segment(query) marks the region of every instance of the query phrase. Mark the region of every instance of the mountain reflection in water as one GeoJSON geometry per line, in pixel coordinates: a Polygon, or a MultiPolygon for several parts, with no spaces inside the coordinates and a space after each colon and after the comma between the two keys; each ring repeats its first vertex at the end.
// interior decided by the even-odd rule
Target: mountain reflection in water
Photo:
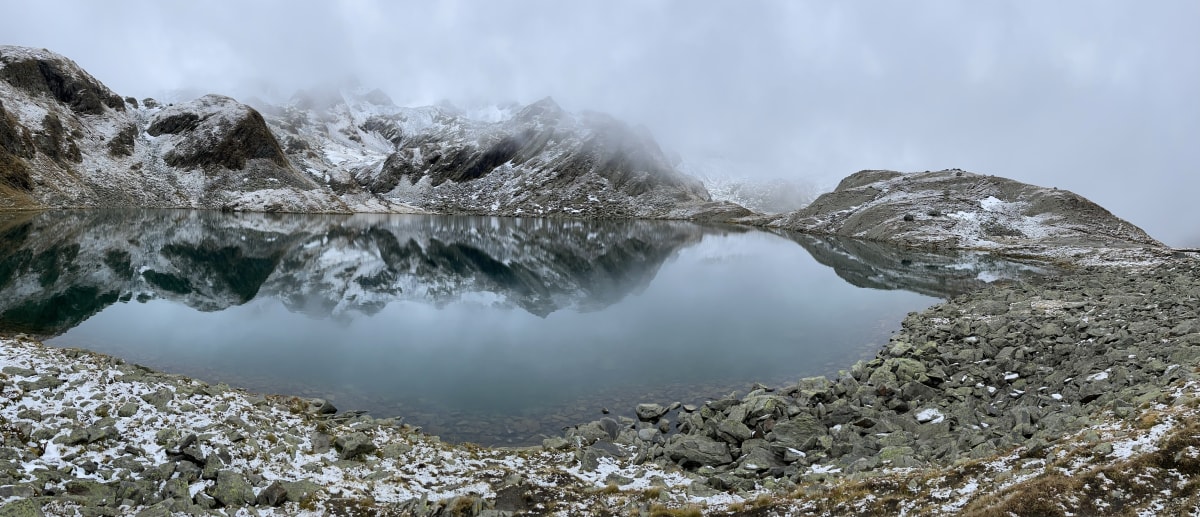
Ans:
{"type": "Polygon", "coordinates": [[[51,345],[85,347],[159,369],[261,391],[332,398],[341,409],[366,409],[382,416],[398,415],[444,438],[494,444],[537,443],[539,434],[557,434],[562,424],[594,419],[602,406],[623,413],[638,402],[719,396],[756,381],[779,382],[836,371],[876,352],[905,314],[990,279],[1039,271],[986,257],[915,254],[874,244],[669,221],[588,221],[444,216],[235,214],[195,211],[57,211],[0,215],[0,333],[26,332],[49,339],[51,345]]]}
{"type": "Polygon", "coordinates": [[[176,301],[202,311],[217,311],[244,304],[258,296],[279,298],[289,309],[317,317],[349,318],[354,313],[370,315],[396,300],[419,301],[437,306],[464,299],[477,299],[503,306],[518,307],[541,317],[562,309],[588,311],[605,307],[648,285],[665,259],[681,247],[698,242],[707,229],[683,222],[612,221],[592,222],[472,217],[355,215],[349,216],[237,214],[197,211],[150,210],[146,211],[80,211],[27,214],[0,223],[0,328],[53,336],[70,329],[103,308],[119,301],[162,299],[176,301]]]}

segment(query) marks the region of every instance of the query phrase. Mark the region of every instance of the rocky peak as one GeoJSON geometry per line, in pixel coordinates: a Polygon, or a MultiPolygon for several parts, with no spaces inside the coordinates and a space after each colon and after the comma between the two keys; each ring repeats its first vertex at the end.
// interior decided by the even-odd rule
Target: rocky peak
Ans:
{"type": "Polygon", "coordinates": [[[119,111],[125,111],[124,100],[67,58],[47,50],[13,46],[0,46],[0,79],[32,96],[47,96],[71,107],[76,113],[94,115],[103,113],[106,108],[119,111]]]}
{"type": "Polygon", "coordinates": [[[172,105],[156,113],[150,122],[147,132],[152,136],[172,135],[178,138],[173,149],[163,157],[169,165],[179,167],[193,167],[220,166],[230,169],[243,169],[247,160],[264,159],[282,167],[287,167],[288,163],[281,147],[259,112],[229,97],[211,94],[189,102],[172,105]]]}

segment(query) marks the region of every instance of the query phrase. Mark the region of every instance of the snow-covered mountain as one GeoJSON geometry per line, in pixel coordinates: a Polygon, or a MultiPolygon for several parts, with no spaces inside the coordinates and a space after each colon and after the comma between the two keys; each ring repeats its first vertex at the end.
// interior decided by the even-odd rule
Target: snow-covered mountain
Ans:
{"type": "Polygon", "coordinates": [[[120,97],[70,60],[46,50],[3,45],[0,58],[0,208],[115,207],[207,208],[240,211],[328,212],[427,212],[456,214],[724,220],[751,214],[744,207],[713,201],[701,182],[673,168],[648,132],[597,113],[571,114],[548,98],[524,107],[515,105],[468,111],[448,106],[398,107],[379,90],[317,90],[302,92],[281,106],[259,103],[258,110],[218,94],[170,104],[120,97]]]}
{"type": "Polygon", "coordinates": [[[749,214],[737,205],[713,201],[701,182],[676,170],[647,131],[629,126],[606,115],[596,113],[570,114],[548,98],[526,106],[513,105],[470,111],[447,105],[406,108],[396,106],[381,91],[356,90],[303,91],[284,106],[260,106],[296,167],[327,184],[356,210],[369,211],[376,207],[409,207],[439,213],[506,215],[564,216],[587,218],[639,217],[648,218],[726,219],[749,214]]]}
{"type": "Polygon", "coordinates": [[[699,242],[706,230],[695,224],[665,221],[551,221],[509,218],[418,217],[371,214],[325,217],[248,213],[234,215],[200,211],[143,210],[139,211],[62,211],[9,213],[0,218],[0,320],[5,328],[22,328],[41,335],[61,333],[113,303],[159,299],[174,300],[202,311],[219,311],[263,296],[278,298],[292,310],[323,318],[373,314],[390,302],[404,300],[436,305],[462,301],[517,308],[542,316],[564,309],[584,311],[600,309],[646,287],[667,258],[681,248],[699,242]]]}
{"type": "Polygon", "coordinates": [[[291,168],[258,112],[229,98],[212,95],[170,107],[119,96],[69,60],[50,51],[0,45],[0,207],[15,208],[63,207],[173,207],[267,211],[346,212],[347,207],[320,185],[291,168]]]}

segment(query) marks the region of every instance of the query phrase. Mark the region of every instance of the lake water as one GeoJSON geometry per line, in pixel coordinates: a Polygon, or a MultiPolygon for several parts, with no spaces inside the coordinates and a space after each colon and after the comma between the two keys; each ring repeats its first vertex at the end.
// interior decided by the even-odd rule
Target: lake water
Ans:
{"type": "Polygon", "coordinates": [[[0,215],[0,333],[30,332],[54,345],[88,348],[161,370],[266,392],[329,398],[342,410],[367,410],[379,416],[398,416],[448,440],[498,444],[529,444],[561,431],[562,426],[600,418],[602,407],[626,415],[637,402],[703,401],[760,382],[773,385],[847,368],[856,360],[873,356],[906,314],[988,281],[1043,271],[977,254],[954,256],[915,254],[871,243],[770,233],[742,228],[656,221],[588,221],[404,215],[278,215],[161,211],[66,211],[0,215]]]}

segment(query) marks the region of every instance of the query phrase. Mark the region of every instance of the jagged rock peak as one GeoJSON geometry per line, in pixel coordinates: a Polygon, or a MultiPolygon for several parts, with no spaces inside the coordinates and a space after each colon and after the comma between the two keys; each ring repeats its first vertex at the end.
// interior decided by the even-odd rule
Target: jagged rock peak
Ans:
{"type": "Polygon", "coordinates": [[[32,96],[48,96],[71,107],[77,114],[102,114],[106,107],[118,111],[125,111],[125,101],[69,59],[48,50],[16,46],[0,46],[0,79],[32,96]]]}

